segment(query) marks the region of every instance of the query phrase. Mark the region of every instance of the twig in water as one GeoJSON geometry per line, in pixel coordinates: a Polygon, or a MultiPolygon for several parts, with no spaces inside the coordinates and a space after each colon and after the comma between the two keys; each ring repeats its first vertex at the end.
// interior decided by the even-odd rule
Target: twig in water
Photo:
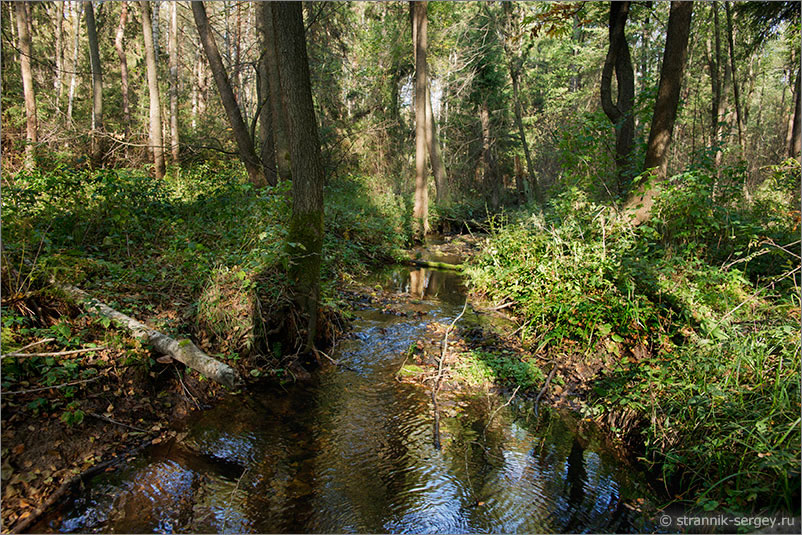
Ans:
{"type": "Polygon", "coordinates": [[[535,400],[534,407],[534,412],[536,418],[538,415],[538,405],[541,398],[546,391],[552,378],[558,367],[555,362],[553,365],[551,370],[548,375],[543,387],[537,396],[535,400]]]}
{"type": "Polygon", "coordinates": [[[495,409],[488,419],[488,421],[483,430],[483,435],[492,422],[495,415],[502,409],[510,404],[519,390],[521,385],[518,385],[514,390],[512,395],[507,402],[495,409]]]}
{"type": "Polygon", "coordinates": [[[468,298],[466,298],[465,303],[461,312],[452,322],[445,332],[442,347],[441,357],[438,364],[438,371],[435,383],[432,388],[431,395],[433,403],[434,417],[434,429],[433,429],[435,449],[441,449],[439,426],[439,409],[436,397],[440,387],[443,373],[443,365],[445,360],[448,343],[448,335],[456,323],[464,314],[467,308],[468,298]]]}
{"type": "Polygon", "coordinates": [[[323,356],[336,366],[340,366],[351,371],[358,373],[355,369],[348,366],[344,364],[340,361],[334,359],[321,350],[314,348],[313,349],[314,352],[323,356]]]}

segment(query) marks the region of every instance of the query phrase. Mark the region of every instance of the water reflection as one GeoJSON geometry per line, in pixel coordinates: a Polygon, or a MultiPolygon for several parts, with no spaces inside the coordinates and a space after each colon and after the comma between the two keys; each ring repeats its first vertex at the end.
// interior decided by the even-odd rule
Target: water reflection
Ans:
{"type": "Polygon", "coordinates": [[[516,402],[496,412],[503,400],[479,396],[445,404],[441,428],[442,450],[433,448],[431,404],[427,389],[394,380],[407,346],[424,333],[428,321],[451,321],[459,312],[465,297],[456,274],[427,270],[398,270],[378,280],[388,288],[423,299],[424,319],[364,311],[354,327],[360,335],[345,343],[337,357],[349,366],[324,370],[314,385],[232,399],[196,417],[181,444],[157,449],[119,473],[97,477],[84,495],[63,511],[64,521],[52,521],[48,528],[59,531],[164,532],[490,532],[641,531],[644,520],[619,505],[624,493],[643,493],[634,476],[607,454],[598,440],[580,433],[571,420],[544,409],[536,419],[529,404],[516,402]]]}

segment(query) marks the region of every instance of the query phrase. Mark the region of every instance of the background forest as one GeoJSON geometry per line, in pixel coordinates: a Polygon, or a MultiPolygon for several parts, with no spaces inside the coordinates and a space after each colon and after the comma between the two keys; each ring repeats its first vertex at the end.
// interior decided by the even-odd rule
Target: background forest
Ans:
{"type": "MultiPolygon", "coordinates": [[[[428,232],[482,234],[482,246],[465,268],[475,294],[504,305],[521,321],[520,339],[533,355],[613,355],[614,360],[586,395],[585,416],[602,422],[663,480],[668,492],[704,508],[799,510],[800,132],[800,5],[796,2],[692,2],[679,61],[669,60],[669,19],[679,2],[423,2],[303,2],[303,26],[322,168],[325,212],[319,299],[299,304],[291,260],[304,245],[288,222],[300,199],[291,131],[293,104],[282,91],[285,62],[268,5],[252,2],[68,2],[2,2],[2,140],[3,352],[48,336],[62,349],[81,348],[107,326],[54,303],[43,280],[50,276],[74,284],[167,333],[189,335],[212,354],[224,356],[254,378],[287,378],[297,349],[331,341],[330,326],[342,321],[344,304],[336,289],[372,268],[406,258],[404,250],[428,232]],[[659,162],[650,157],[660,86],[672,76],[679,103],[659,162]],[[625,212],[648,199],[647,215],[630,221],[625,212]]],[[[92,374],[71,359],[4,359],[3,390],[87,379],[92,374]]],[[[62,390],[51,397],[4,398],[4,414],[54,412],[68,425],[80,425],[86,409],[62,390]]]]}

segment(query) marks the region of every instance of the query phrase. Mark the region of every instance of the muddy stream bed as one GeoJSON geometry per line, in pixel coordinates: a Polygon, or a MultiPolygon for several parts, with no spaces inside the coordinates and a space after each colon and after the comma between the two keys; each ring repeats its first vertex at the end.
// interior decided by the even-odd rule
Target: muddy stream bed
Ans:
{"type": "MultiPolygon", "coordinates": [[[[656,529],[650,514],[639,511],[638,504],[651,501],[651,493],[643,477],[605,446],[602,437],[587,425],[577,426],[577,417],[540,407],[536,417],[532,402],[518,397],[502,408],[509,398],[485,393],[462,394],[443,403],[440,424],[442,449],[434,448],[432,403],[429,389],[395,379],[409,346],[424,335],[428,322],[450,323],[462,310],[466,294],[457,273],[423,269],[396,268],[373,276],[369,284],[398,296],[395,305],[406,317],[367,304],[355,313],[352,336],[340,344],[331,356],[342,364],[322,369],[312,384],[294,385],[264,393],[251,392],[229,397],[212,409],[191,416],[176,440],[156,445],[115,471],[99,475],[33,530],[62,532],[323,533],[407,532],[411,533],[520,532],[642,532],[656,529]]],[[[463,322],[492,321],[473,312],[469,306],[463,322]]],[[[454,258],[428,257],[442,262],[454,258]]]]}

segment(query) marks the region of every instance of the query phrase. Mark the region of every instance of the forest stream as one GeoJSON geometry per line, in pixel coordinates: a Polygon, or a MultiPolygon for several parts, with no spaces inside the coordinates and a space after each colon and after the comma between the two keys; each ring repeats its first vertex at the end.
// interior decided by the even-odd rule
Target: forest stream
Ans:
{"type": "MultiPolygon", "coordinates": [[[[396,305],[408,315],[390,314],[371,306],[355,311],[352,335],[331,355],[340,365],[325,367],[312,384],[287,386],[285,390],[231,396],[212,409],[195,414],[175,440],[157,445],[116,471],[98,475],[70,501],[35,527],[34,531],[139,533],[144,532],[414,532],[640,532],[656,529],[651,518],[636,505],[651,499],[643,478],[605,446],[600,435],[578,424],[575,417],[542,407],[536,413],[530,400],[499,396],[495,394],[458,395],[442,402],[440,420],[441,450],[434,447],[432,404],[428,389],[395,379],[408,347],[423,335],[430,321],[450,322],[461,312],[466,296],[460,275],[456,272],[398,267],[372,276],[368,282],[396,295],[396,305]]],[[[489,321],[469,308],[463,322],[489,321]]],[[[454,258],[426,255],[428,260],[454,262],[454,258]]]]}

